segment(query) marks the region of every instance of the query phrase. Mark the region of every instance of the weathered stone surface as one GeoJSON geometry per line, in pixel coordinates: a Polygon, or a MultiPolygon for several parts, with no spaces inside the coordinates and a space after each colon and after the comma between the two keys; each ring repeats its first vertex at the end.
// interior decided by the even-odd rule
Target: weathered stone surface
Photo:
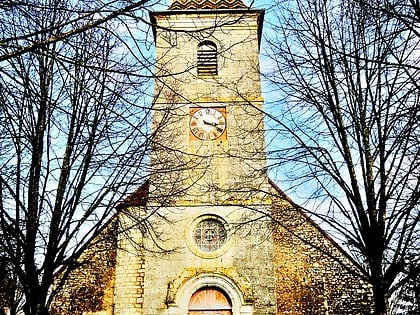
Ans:
{"type": "MultiPolygon", "coordinates": [[[[74,272],[53,304],[53,314],[167,314],[169,308],[178,310],[178,314],[186,314],[187,310],[181,303],[180,293],[195,279],[201,277],[226,279],[242,294],[242,309],[251,304],[252,314],[353,314],[370,314],[372,309],[370,286],[362,279],[360,271],[355,263],[320,229],[299,209],[293,206],[278,193],[278,198],[274,199],[272,205],[248,206],[228,206],[168,207],[164,217],[166,224],[157,220],[154,232],[165,236],[159,240],[152,240],[144,236],[138,228],[126,229],[116,238],[115,230],[104,229],[105,236],[98,236],[81,259],[90,261],[74,272]],[[224,248],[212,255],[201,252],[190,237],[197,218],[210,215],[224,217],[229,227],[229,239],[224,248]],[[273,220],[268,219],[271,213],[273,220]]],[[[121,213],[116,223],[121,227],[134,226],[132,218],[121,213]]],[[[128,209],[138,214],[134,217],[145,215],[148,210],[128,209]]]]}
{"type": "Polygon", "coordinates": [[[342,315],[372,314],[372,294],[370,285],[363,280],[361,271],[355,262],[350,259],[330,238],[299,209],[285,202],[281,202],[273,207],[273,216],[275,220],[273,224],[274,255],[277,283],[277,304],[278,314],[338,314],[342,315]]]}
{"type": "Polygon", "coordinates": [[[65,268],[56,274],[56,284],[54,289],[59,290],[53,301],[50,312],[52,315],[67,314],[77,315],[88,314],[104,315],[112,314],[113,308],[115,274],[117,247],[117,220],[113,219],[108,224],[97,236],[92,239],[77,262],[77,269],[71,271],[66,281],[61,283],[61,277],[69,271],[65,268]]]}

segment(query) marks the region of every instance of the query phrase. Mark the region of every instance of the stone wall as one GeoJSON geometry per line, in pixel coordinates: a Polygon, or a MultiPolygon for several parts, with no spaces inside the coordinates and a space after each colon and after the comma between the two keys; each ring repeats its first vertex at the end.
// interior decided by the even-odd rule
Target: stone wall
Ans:
{"type": "Polygon", "coordinates": [[[112,314],[126,315],[143,314],[144,300],[144,279],[145,275],[144,271],[143,234],[141,219],[144,215],[144,207],[131,207],[121,212],[119,216],[119,220],[121,231],[118,236],[118,249],[116,259],[115,286],[114,291],[114,309],[112,314]]]}
{"type": "Polygon", "coordinates": [[[70,272],[67,279],[61,284],[62,278],[67,272],[66,268],[56,274],[56,284],[55,289],[59,291],[55,296],[50,309],[50,314],[55,315],[62,315],[66,314],[77,315],[87,314],[104,315],[113,314],[115,270],[116,266],[117,242],[117,227],[118,221],[114,219],[94,238],[89,243],[77,263],[77,269],[70,272]]]}
{"type": "Polygon", "coordinates": [[[276,268],[277,286],[276,290],[278,315],[293,314],[293,315],[308,314],[315,315],[319,314],[356,315],[372,314],[372,295],[370,285],[362,279],[361,272],[353,261],[299,209],[286,202],[280,202],[272,208],[275,221],[273,225],[274,253],[276,268]]]}
{"type": "Polygon", "coordinates": [[[166,212],[159,216],[165,219],[155,223],[155,233],[162,236],[161,243],[153,244],[151,239],[145,239],[146,249],[144,253],[145,261],[144,296],[144,314],[162,315],[166,314],[187,315],[189,300],[194,292],[202,287],[214,286],[225,292],[232,300],[232,306],[235,314],[248,314],[249,310],[255,315],[276,315],[275,300],[275,280],[272,261],[272,247],[268,222],[261,222],[258,214],[269,209],[269,205],[255,206],[255,210],[250,207],[198,205],[199,206],[168,207],[166,212]],[[195,226],[204,219],[211,217],[225,221],[228,232],[226,243],[217,250],[208,252],[199,248],[194,239],[195,226]]]}
{"type": "MultiPolygon", "coordinates": [[[[201,282],[230,287],[236,286],[237,293],[243,300],[236,300],[237,311],[246,314],[309,315],[359,315],[372,314],[372,296],[370,286],[362,278],[360,269],[355,262],[298,208],[294,206],[280,192],[274,192],[279,196],[272,205],[253,207],[202,206],[169,208],[163,217],[168,224],[156,225],[154,231],[163,236],[161,246],[155,249],[150,245],[151,239],[145,238],[135,222],[146,213],[143,207],[128,208],[116,218],[97,236],[89,243],[79,261],[80,266],[72,272],[55,298],[51,308],[51,314],[101,315],[124,314],[185,314],[188,300],[192,293],[187,287],[198,289],[201,282]],[[233,231],[225,247],[216,255],[205,255],[196,250],[189,239],[195,219],[209,214],[223,216],[233,231]],[[270,210],[274,221],[256,218],[270,210]]],[[[65,272],[57,273],[57,283],[65,272]]],[[[231,296],[236,293],[227,291],[231,296]]]]}

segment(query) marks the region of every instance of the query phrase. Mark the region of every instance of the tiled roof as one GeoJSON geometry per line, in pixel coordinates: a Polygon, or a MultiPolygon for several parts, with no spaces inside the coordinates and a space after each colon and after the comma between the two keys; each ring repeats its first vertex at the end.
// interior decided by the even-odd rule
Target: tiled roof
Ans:
{"type": "Polygon", "coordinates": [[[121,202],[117,205],[117,209],[121,209],[125,208],[132,207],[146,206],[148,198],[149,192],[149,180],[146,181],[146,182],[142,184],[139,188],[129,195],[121,202]]]}
{"type": "Polygon", "coordinates": [[[240,0],[173,0],[169,8],[171,10],[177,10],[198,9],[238,9],[249,8],[240,0]]]}

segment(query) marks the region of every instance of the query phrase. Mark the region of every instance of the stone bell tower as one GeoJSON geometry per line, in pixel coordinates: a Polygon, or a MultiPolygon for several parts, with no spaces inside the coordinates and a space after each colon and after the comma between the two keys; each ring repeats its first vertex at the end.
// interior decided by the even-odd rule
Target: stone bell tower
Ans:
{"type": "Polygon", "coordinates": [[[168,202],[168,190],[171,194],[172,203],[180,204],[235,203],[252,203],[263,198],[268,186],[267,182],[261,88],[259,70],[259,47],[264,11],[249,9],[240,1],[173,1],[168,11],[152,13],[156,46],[156,80],[153,123],[156,135],[152,158],[151,194],[156,198],[156,203],[168,202]]]}
{"type": "Polygon", "coordinates": [[[276,314],[275,280],[272,255],[273,248],[267,219],[261,219],[261,215],[269,210],[271,201],[268,197],[269,183],[266,172],[263,114],[263,102],[259,72],[259,47],[264,11],[249,8],[241,1],[232,0],[194,1],[174,0],[167,11],[153,12],[151,16],[156,44],[156,72],[155,97],[153,105],[153,128],[155,136],[151,159],[151,172],[147,210],[158,215],[151,217],[160,240],[145,239],[144,268],[144,314],[276,314]]]}

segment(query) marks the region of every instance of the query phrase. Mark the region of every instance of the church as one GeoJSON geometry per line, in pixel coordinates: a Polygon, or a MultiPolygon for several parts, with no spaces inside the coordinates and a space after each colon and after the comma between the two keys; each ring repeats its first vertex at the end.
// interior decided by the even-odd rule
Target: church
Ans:
{"type": "Polygon", "coordinates": [[[240,0],[173,0],[167,10],[150,13],[156,48],[156,80],[154,93],[152,131],[154,136],[151,150],[149,179],[120,203],[112,220],[85,247],[80,268],[72,271],[52,303],[51,314],[132,315],[218,315],[349,314],[372,314],[372,298],[370,285],[363,279],[359,266],[268,177],[267,172],[264,113],[259,66],[259,51],[265,10],[249,8],[240,0]]]}

